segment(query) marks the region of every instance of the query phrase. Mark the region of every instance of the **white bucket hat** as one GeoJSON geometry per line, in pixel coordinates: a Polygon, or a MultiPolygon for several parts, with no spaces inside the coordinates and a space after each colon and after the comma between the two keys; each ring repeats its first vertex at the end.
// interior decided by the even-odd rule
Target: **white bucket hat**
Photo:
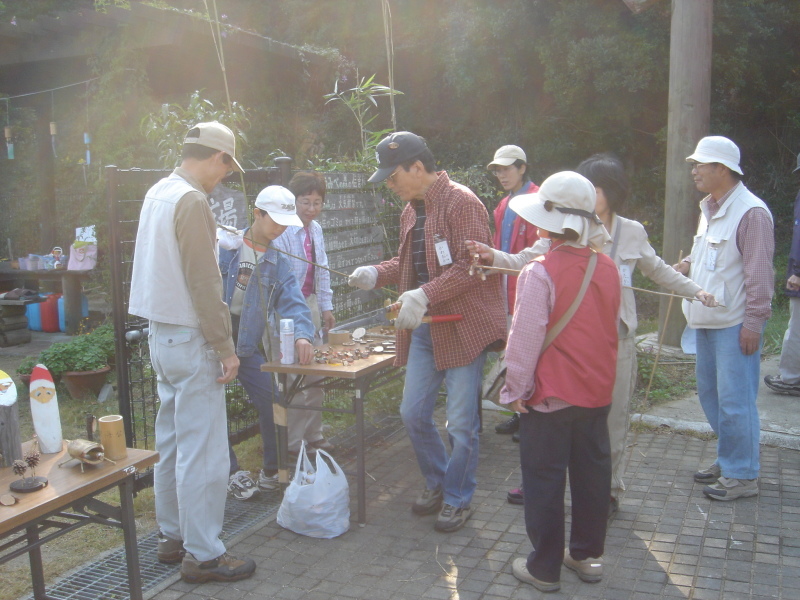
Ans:
{"type": "Polygon", "coordinates": [[[740,159],[740,151],[737,145],[727,138],[720,136],[709,136],[701,139],[698,143],[694,153],[686,158],[686,162],[709,163],[719,163],[742,175],[744,175],[739,165],[740,159]]]}
{"type": "Polygon", "coordinates": [[[267,212],[274,222],[280,225],[287,226],[295,226],[302,227],[303,223],[296,213],[295,197],[293,193],[285,187],[276,185],[271,185],[263,189],[258,195],[255,202],[255,207],[267,212]]]}
{"type": "Polygon", "coordinates": [[[545,180],[537,192],[515,196],[509,203],[509,207],[524,219],[540,229],[556,233],[564,233],[564,229],[571,229],[577,232],[579,236],[578,244],[582,246],[591,246],[599,250],[611,239],[595,212],[596,192],[594,185],[586,178],[576,172],[564,171],[552,175],[545,180]]]}

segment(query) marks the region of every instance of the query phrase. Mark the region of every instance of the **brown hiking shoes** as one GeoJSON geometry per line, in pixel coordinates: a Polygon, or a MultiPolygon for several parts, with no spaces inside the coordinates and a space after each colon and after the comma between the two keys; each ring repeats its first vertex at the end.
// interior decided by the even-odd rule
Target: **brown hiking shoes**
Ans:
{"type": "Polygon", "coordinates": [[[239,559],[226,553],[214,559],[207,561],[199,561],[187,552],[183,559],[181,567],[181,578],[188,583],[202,583],[212,581],[224,582],[241,580],[250,577],[255,571],[255,562],[251,559],[239,559]]]}

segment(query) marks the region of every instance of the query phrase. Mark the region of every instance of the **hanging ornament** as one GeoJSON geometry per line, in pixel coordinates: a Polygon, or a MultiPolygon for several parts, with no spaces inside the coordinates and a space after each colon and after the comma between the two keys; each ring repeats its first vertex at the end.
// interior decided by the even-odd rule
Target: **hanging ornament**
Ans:
{"type": "Polygon", "coordinates": [[[54,157],[57,157],[56,149],[56,145],[57,125],[55,121],[51,121],[50,124],[51,143],[54,157]]]}
{"type": "Polygon", "coordinates": [[[91,153],[90,148],[91,140],[91,136],[88,132],[84,132],[83,136],[84,138],[84,143],[86,146],[86,160],[85,158],[86,165],[91,165],[91,153]]]}
{"type": "Polygon", "coordinates": [[[14,153],[13,134],[12,129],[9,125],[4,127],[4,132],[7,148],[7,156],[9,160],[14,160],[14,153]]]}

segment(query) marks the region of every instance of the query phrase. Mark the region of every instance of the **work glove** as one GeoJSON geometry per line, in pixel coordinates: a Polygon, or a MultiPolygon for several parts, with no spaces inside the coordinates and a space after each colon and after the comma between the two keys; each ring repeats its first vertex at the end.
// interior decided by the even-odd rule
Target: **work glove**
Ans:
{"type": "Polygon", "coordinates": [[[364,290],[370,290],[374,288],[376,283],[378,274],[377,269],[373,266],[363,266],[355,269],[349,277],[348,279],[348,283],[351,287],[355,287],[364,290]]]}
{"type": "Polygon", "coordinates": [[[423,316],[427,310],[429,300],[423,289],[416,289],[405,292],[398,299],[401,305],[395,324],[395,329],[415,329],[421,325],[423,316]]]}

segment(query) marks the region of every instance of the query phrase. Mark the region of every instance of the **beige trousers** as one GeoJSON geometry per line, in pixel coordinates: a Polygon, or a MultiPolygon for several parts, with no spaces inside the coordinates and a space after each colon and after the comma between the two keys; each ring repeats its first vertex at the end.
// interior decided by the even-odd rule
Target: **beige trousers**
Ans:
{"type": "Polygon", "coordinates": [[[612,468],[611,495],[616,498],[626,489],[621,477],[624,469],[623,460],[629,423],[629,405],[635,387],[637,376],[637,363],[635,337],[620,337],[618,344],[618,355],[616,367],[616,377],[612,399],[612,403],[607,422],[609,431],[612,468]]]}

